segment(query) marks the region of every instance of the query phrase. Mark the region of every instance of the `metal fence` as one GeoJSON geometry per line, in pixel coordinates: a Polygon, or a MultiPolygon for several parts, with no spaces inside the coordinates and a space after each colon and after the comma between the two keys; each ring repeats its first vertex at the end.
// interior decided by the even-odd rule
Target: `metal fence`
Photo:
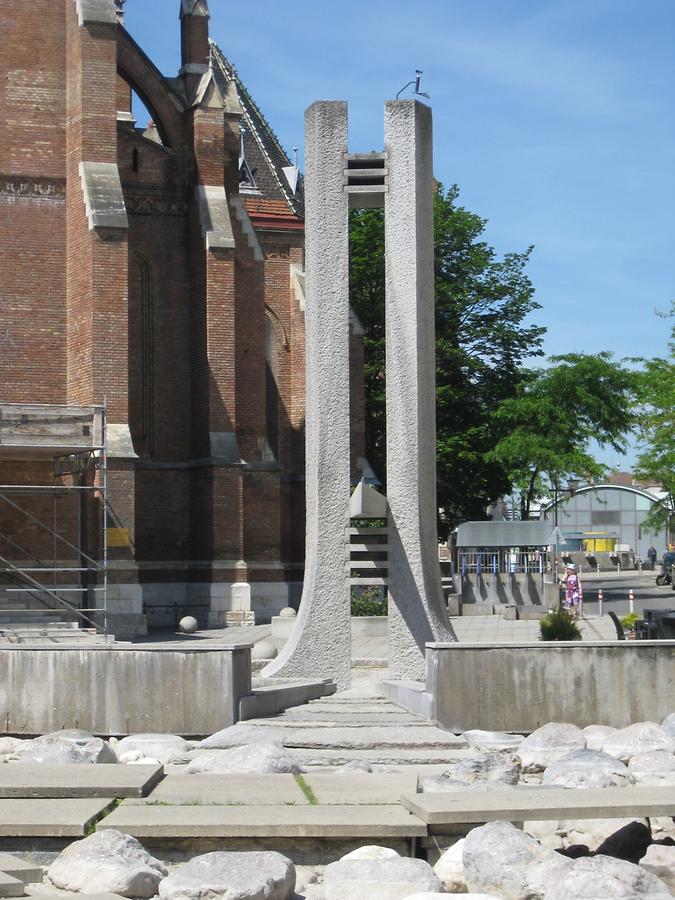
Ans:
{"type": "Polygon", "coordinates": [[[542,574],[548,570],[549,561],[547,552],[543,550],[527,551],[500,550],[482,551],[458,550],[458,568],[461,575],[475,574],[479,575],[498,574],[516,574],[523,573],[542,574]]]}

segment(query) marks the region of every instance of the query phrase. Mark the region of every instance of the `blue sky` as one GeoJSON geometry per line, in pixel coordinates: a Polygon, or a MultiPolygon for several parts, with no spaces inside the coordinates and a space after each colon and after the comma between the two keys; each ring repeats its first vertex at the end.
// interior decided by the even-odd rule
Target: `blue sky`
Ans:
{"type": "MultiPolygon", "coordinates": [[[[443,184],[459,184],[463,205],[489,220],[486,237],[501,252],[535,246],[529,271],[542,307],[536,318],[547,327],[546,353],[611,350],[618,356],[666,354],[667,329],[653,310],[667,310],[675,293],[675,90],[675,0],[451,0],[340,2],[258,0],[247,4],[211,0],[211,35],[234,64],[287,150],[302,145],[303,109],[316,99],[346,99],[350,105],[350,149],[354,152],[382,149],[382,106],[420,67],[424,71],[422,89],[430,92],[434,116],[435,171],[443,184]]],[[[179,65],[179,0],[127,0],[127,27],[164,73],[175,74],[179,65]]]]}

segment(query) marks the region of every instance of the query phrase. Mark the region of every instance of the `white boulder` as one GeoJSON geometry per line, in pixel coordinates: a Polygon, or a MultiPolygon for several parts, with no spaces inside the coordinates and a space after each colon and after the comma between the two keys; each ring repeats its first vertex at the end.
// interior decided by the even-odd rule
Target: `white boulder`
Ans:
{"type": "Polygon", "coordinates": [[[661,724],[662,728],[666,731],[673,740],[675,740],[675,712],[673,712],[663,720],[661,724]]]}
{"type": "Polygon", "coordinates": [[[223,851],[196,856],[183,866],[178,866],[158,887],[161,900],[261,900],[290,900],[295,890],[295,870],[291,861],[279,853],[254,851],[247,852],[223,851]]]}
{"type": "Polygon", "coordinates": [[[377,845],[365,845],[350,852],[341,857],[341,860],[360,859],[379,860],[386,859],[399,858],[401,855],[391,848],[377,845]]]}
{"type": "Polygon", "coordinates": [[[471,746],[486,752],[493,751],[505,751],[517,749],[524,739],[523,735],[504,732],[495,732],[476,729],[464,732],[464,736],[471,746]]]}
{"type": "Polygon", "coordinates": [[[675,754],[662,750],[657,750],[632,756],[628,764],[628,768],[637,783],[648,785],[664,785],[675,786],[675,754]]]}
{"type": "Polygon", "coordinates": [[[281,742],[289,730],[275,726],[266,726],[254,725],[243,722],[239,722],[234,725],[225,728],[204,739],[197,744],[197,749],[226,749],[264,742],[275,741],[281,742]]]}
{"type": "Polygon", "coordinates": [[[573,752],[557,760],[543,772],[542,784],[570,788],[590,788],[621,787],[635,783],[635,779],[624,763],[608,754],[598,751],[584,749],[573,752]]]}
{"type": "Polygon", "coordinates": [[[462,760],[450,765],[441,775],[422,780],[422,792],[437,793],[464,789],[477,786],[497,786],[501,787],[518,784],[519,764],[515,759],[496,753],[488,753],[478,757],[462,760]]]}
{"type": "Polygon", "coordinates": [[[582,729],[586,742],[586,748],[590,750],[601,751],[604,740],[618,730],[613,727],[601,725],[589,725],[582,729]]]}
{"type": "Polygon", "coordinates": [[[14,738],[7,736],[2,736],[0,739],[0,763],[10,761],[16,753],[20,751],[21,745],[30,741],[14,738]]]}
{"type": "Polygon", "coordinates": [[[552,851],[547,850],[531,837],[507,822],[493,822],[472,830],[466,837],[463,850],[463,860],[465,879],[469,892],[493,893],[506,900],[519,900],[524,897],[530,900],[541,900],[544,896],[545,885],[557,879],[570,865],[570,860],[552,851]]]}
{"type": "Polygon", "coordinates": [[[516,752],[519,758],[524,772],[535,772],[544,770],[562,757],[576,750],[584,749],[586,744],[584,734],[577,726],[567,723],[557,723],[553,722],[545,725],[533,732],[523,740],[516,752]]]}
{"type": "Polygon", "coordinates": [[[442,883],[431,867],[423,860],[400,857],[382,860],[342,860],[329,864],[324,871],[324,882],[325,900],[364,900],[370,898],[381,900],[401,900],[417,893],[434,892],[443,893],[442,883]]]}
{"type": "Polygon", "coordinates": [[[545,900],[599,900],[611,900],[609,898],[672,897],[667,885],[656,876],[639,866],[616,858],[599,855],[574,860],[568,870],[551,883],[545,893],[545,900]]]}
{"type": "Polygon", "coordinates": [[[256,744],[225,750],[207,750],[192,759],[185,772],[190,775],[209,774],[287,773],[296,774],[304,771],[297,759],[285,750],[281,743],[275,742],[256,744]]]}
{"type": "Polygon", "coordinates": [[[446,850],[440,857],[434,866],[434,871],[440,879],[447,893],[465,893],[467,889],[463,861],[463,854],[465,839],[462,838],[446,850]]]}
{"type": "Polygon", "coordinates": [[[184,738],[177,735],[169,734],[142,733],[128,736],[123,738],[114,745],[115,752],[119,761],[124,763],[131,762],[136,762],[141,758],[152,758],[163,764],[171,762],[174,757],[178,757],[188,751],[188,745],[184,738]]]}
{"type": "Polygon", "coordinates": [[[651,844],[648,848],[646,853],[640,861],[639,865],[646,870],[659,878],[670,888],[671,892],[675,895],[675,846],[671,845],[651,844]]]}
{"type": "Polygon", "coordinates": [[[14,750],[14,756],[20,763],[79,764],[116,763],[117,759],[107,742],[86,732],[78,730],[66,730],[46,734],[29,741],[22,741],[14,750]]]}
{"type": "Polygon", "coordinates": [[[461,895],[462,900],[502,900],[494,894],[489,894],[479,893],[481,894],[461,892],[449,894],[446,892],[425,892],[423,893],[416,893],[405,897],[405,900],[431,900],[440,896],[444,897],[461,895]]]}
{"type": "Polygon", "coordinates": [[[626,762],[635,755],[658,750],[664,750],[671,753],[675,752],[675,741],[662,726],[652,722],[643,722],[633,724],[617,731],[604,741],[602,747],[602,751],[626,762]]]}
{"type": "Polygon", "coordinates": [[[295,889],[295,870],[290,860],[278,853],[255,851],[246,852],[220,851],[197,856],[187,863],[179,866],[159,884],[159,897],[163,900],[291,900],[295,889]]]}
{"type": "Polygon", "coordinates": [[[151,856],[135,838],[112,829],[95,833],[66,847],[50,866],[47,873],[48,879],[58,888],[69,891],[93,894],[112,893],[131,898],[149,898],[155,896],[161,880],[166,874],[166,869],[160,861],[151,856]]]}

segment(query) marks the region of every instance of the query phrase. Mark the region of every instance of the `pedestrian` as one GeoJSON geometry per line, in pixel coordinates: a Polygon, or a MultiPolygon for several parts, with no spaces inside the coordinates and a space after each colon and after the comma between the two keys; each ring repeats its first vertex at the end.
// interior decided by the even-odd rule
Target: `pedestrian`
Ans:
{"type": "Polygon", "coordinates": [[[649,561],[651,570],[654,570],[657,557],[657,552],[654,546],[651,544],[647,552],[647,556],[649,561]]]}
{"type": "Polygon", "coordinates": [[[583,595],[580,576],[577,572],[574,564],[570,563],[565,566],[565,575],[563,581],[565,589],[565,594],[563,600],[563,607],[575,620],[579,615],[579,608],[583,595]]]}

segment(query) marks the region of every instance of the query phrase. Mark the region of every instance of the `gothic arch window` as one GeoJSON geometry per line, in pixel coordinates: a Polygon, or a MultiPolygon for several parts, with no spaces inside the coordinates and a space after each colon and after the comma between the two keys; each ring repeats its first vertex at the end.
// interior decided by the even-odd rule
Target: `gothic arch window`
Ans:
{"type": "Polygon", "coordinates": [[[136,251],[132,251],[129,262],[129,417],[134,443],[143,453],[152,456],[154,452],[155,432],[154,412],[155,407],[154,348],[154,291],[152,266],[146,258],[136,251]]]}

